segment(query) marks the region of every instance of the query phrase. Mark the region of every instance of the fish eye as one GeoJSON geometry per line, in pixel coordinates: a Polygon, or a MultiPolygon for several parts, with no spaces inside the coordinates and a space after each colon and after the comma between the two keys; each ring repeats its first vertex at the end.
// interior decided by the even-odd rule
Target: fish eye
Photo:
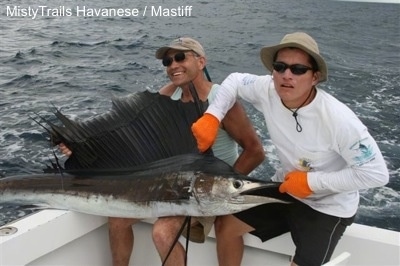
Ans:
{"type": "Polygon", "coordinates": [[[243,181],[239,180],[234,180],[233,185],[234,188],[237,189],[241,188],[243,185],[243,181]]]}

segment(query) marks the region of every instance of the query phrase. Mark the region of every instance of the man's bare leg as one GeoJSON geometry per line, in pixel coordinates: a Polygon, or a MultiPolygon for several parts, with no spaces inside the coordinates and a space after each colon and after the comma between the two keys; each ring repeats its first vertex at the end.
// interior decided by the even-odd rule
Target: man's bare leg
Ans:
{"type": "Polygon", "coordinates": [[[120,218],[109,217],[108,220],[109,236],[109,240],[112,256],[112,260],[113,266],[128,266],[132,251],[134,242],[134,238],[132,225],[140,220],[136,219],[120,218]]]}
{"type": "Polygon", "coordinates": [[[240,266],[243,256],[244,246],[243,239],[243,235],[246,233],[254,230],[252,227],[244,223],[232,215],[223,216],[217,217],[214,224],[217,243],[217,250],[219,266],[240,266]]]}
{"type": "MultiPolygon", "coordinates": [[[[167,256],[170,249],[173,244],[176,237],[186,217],[164,217],[158,219],[153,226],[153,241],[159,254],[162,261],[163,262],[167,256]]],[[[185,251],[182,245],[178,241],[174,247],[167,260],[165,266],[177,266],[184,265],[185,255],[185,251]]]]}

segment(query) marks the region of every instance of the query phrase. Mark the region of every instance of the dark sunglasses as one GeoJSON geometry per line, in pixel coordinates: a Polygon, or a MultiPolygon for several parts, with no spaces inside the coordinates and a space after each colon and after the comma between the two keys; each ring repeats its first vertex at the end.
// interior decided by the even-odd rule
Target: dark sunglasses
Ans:
{"type": "Polygon", "coordinates": [[[302,75],[306,73],[308,71],[313,69],[314,68],[310,67],[300,64],[297,64],[289,65],[282,62],[273,62],[272,65],[274,70],[278,72],[279,73],[283,73],[289,68],[291,72],[295,75],[302,75]]]}
{"type": "Polygon", "coordinates": [[[162,64],[166,67],[170,66],[173,62],[173,61],[177,62],[181,62],[185,60],[186,58],[186,54],[183,52],[177,52],[173,57],[167,56],[165,56],[162,60],[162,64]]]}

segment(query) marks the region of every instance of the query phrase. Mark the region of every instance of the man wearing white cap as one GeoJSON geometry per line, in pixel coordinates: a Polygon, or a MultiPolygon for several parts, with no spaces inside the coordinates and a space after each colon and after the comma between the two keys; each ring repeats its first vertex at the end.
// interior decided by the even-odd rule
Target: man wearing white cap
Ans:
{"type": "MultiPolygon", "coordinates": [[[[192,38],[183,37],[172,41],[168,46],[159,48],[156,52],[156,59],[162,59],[162,63],[166,68],[166,73],[172,82],[160,90],[161,94],[170,96],[174,100],[180,100],[184,102],[193,102],[194,98],[188,86],[192,83],[200,100],[212,102],[219,86],[207,80],[203,72],[207,62],[204,50],[200,43],[192,38]]],[[[256,133],[242,106],[237,101],[221,122],[218,129],[215,143],[212,147],[214,155],[234,167],[236,171],[247,175],[264,160],[265,156],[261,142],[256,133]],[[238,144],[242,147],[242,152],[238,155],[238,144]]],[[[180,242],[173,243],[186,217],[164,217],[158,219],[153,226],[153,240],[162,261],[167,265],[179,266],[185,264],[185,251],[180,242]],[[171,247],[173,247],[172,252],[168,255],[171,247]]],[[[133,234],[132,225],[140,220],[123,218],[109,218],[109,229],[110,243],[114,266],[128,266],[133,246],[133,234]]],[[[194,217],[189,239],[196,242],[204,242],[214,222],[215,217],[194,217]]]]}
{"type": "Polygon", "coordinates": [[[253,104],[256,109],[263,112],[271,139],[276,147],[281,166],[271,180],[281,182],[280,192],[287,193],[297,200],[292,204],[267,204],[232,215],[218,217],[215,223],[219,265],[239,266],[243,255],[243,234],[250,233],[264,241],[289,231],[296,247],[292,265],[320,265],[328,261],[347,226],[353,222],[359,203],[359,189],[366,189],[385,185],[388,181],[388,171],[379,148],[365,126],[349,108],[326,92],[316,87],[318,83],[325,81],[328,73],[325,61],[321,56],[316,41],[306,33],[297,32],[285,35],[280,44],[261,49],[261,60],[272,75],[259,76],[248,74],[234,73],[228,76],[221,85],[216,97],[203,117],[191,126],[200,150],[205,150],[214,142],[216,130],[220,122],[235,101],[238,96],[253,104]]]}

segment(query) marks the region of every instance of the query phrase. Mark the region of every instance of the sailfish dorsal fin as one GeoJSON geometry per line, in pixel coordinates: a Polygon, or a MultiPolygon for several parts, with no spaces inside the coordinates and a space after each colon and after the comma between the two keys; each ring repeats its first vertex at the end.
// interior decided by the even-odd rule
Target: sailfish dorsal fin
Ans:
{"type": "MultiPolygon", "coordinates": [[[[196,142],[190,129],[192,123],[200,117],[198,103],[185,103],[173,100],[170,97],[147,91],[134,93],[120,98],[113,98],[111,110],[107,112],[84,121],[73,121],[57,110],[54,114],[63,126],[57,126],[49,123],[51,136],[57,143],[62,142],[72,150],[72,155],[65,163],[65,169],[88,169],[105,168],[109,169],[135,166],[187,153],[198,153],[196,142]]],[[[207,103],[201,102],[204,111],[207,103]]]]}

